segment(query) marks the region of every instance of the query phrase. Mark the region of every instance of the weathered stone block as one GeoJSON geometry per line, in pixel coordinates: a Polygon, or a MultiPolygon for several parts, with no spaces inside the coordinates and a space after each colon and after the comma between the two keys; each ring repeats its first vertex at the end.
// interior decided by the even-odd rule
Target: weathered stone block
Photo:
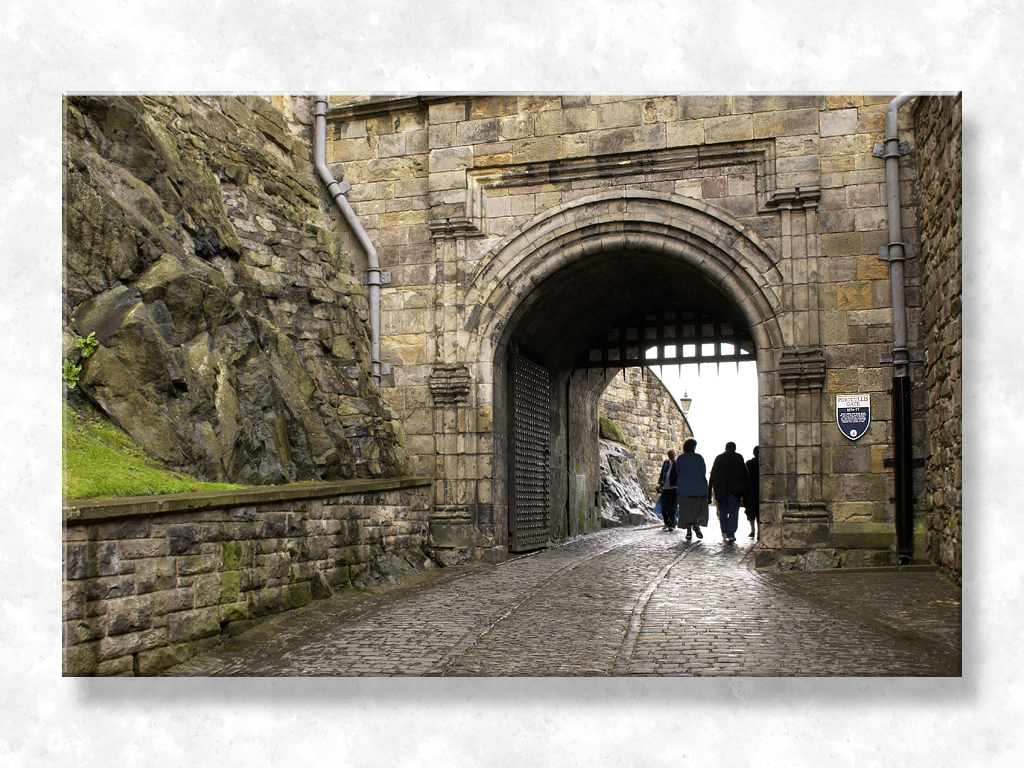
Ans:
{"type": "Polygon", "coordinates": [[[168,615],[168,635],[170,643],[180,643],[217,635],[220,630],[220,612],[218,606],[199,608],[186,612],[173,613],[168,615]]]}
{"type": "Polygon", "coordinates": [[[596,106],[596,117],[597,123],[595,127],[600,129],[633,126],[640,125],[642,121],[641,108],[640,102],[631,101],[627,102],[615,102],[596,106]]]}
{"type": "Polygon", "coordinates": [[[152,597],[152,606],[154,615],[158,616],[174,612],[190,610],[193,606],[193,595],[191,587],[187,588],[170,589],[154,593],[152,597]]]}
{"type": "Polygon", "coordinates": [[[450,171],[472,167],[473,161],[473,148],[466,146],[455,146],[447,149],[432,149],[429,154],[431,173],[450,171]]]}
{"type": "Polygon", "coordinates": [[[705,143],[712,143],[751,140],[754,136],[752,119],[751,115],[740,115],[736,116],[714,117],[704,120],[705,143]]]}
{"type": "Polygon", "coordinates": [[[99,660],[99,642],[89,642],[62,648],[62,676],[88,676],[95,673],[99,660]]]}
{"type": "Polygon", "coordinates": [[[176,568],[180,584],[180,577],[184,577],[193,576],[197,574],[206,573],[216,570],[217,564],[217,556],[212,552],[207,554],[191,555],[185,555],[179,556],[176,560],[176,568]]]}
{"type": "Polygon", "coordinates": [[[858,133],[858,110],[854,108],[848,108],[823,112],[819,113],[820,136],[833,136],[858,133]]]}
{"type": "Polygon", "coordinates": [[[498,140],[498,122],[496,118],[490,118],[479,120],[472,120],[465,122],[460,122],[457,127],[456,140],[459,145],[468,145],[494,142],[498,140]]]}
{"type": "Polygon", "coordinates": [[[857,281],[840,284],[836,288],[836,308],[841,311],[871,309],[872,305],[871,283],[866,281],[857,281]]]}
{"type": "Polygon", "coordinates": [[[167,534],[167,546],[169,555],[194,554],[199,554],[201,539],[198,526],[191,524],[168,525],[167,534]]]}
{"type": "Polygon", "coordinates": [[[822,255],[830,257],[843,256],[859,256],[861,252],[861,234],[857,232],[844,232],[840,233],[826,233],[821,236],[822,255]]]}
{"type": "Polygon", "coordinates": [[[137,659],[139,676],[149,676],[154,675],[163,670],[184,662],[197,653],[198,649],[190,643],[181,643],[157,648],[139,653],[137,659]]]}
{"type": "Polygon", "coordinates": [[[436,125],[444,123],[453,123],[466,120],[467,118],[468,106],[466,101],[458,101],[457,102],[437,103],[429,105],[428,114],[428,121],[430,125],[436,125]]]}
{"type": "Polygon", "coordinates": [[[177,581],[177,576],[174,562],[167,558],[152,558],[136,561],[135,578],[136,592],[140,594],[171,589],[175,588],[177,581]]]}

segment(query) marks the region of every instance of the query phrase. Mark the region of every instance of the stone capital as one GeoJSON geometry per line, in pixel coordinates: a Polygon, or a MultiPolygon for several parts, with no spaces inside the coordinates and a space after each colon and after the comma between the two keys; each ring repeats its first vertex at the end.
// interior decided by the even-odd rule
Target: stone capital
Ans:
{"type": "Polygon", "coordinates": [[[813,186],[811,187],[798,187],[786,189],[779,189],[769,195],[766,201],[767,207],[781,210],[792,209],[806,209],[817,208],[821,194],[821,187],[813,186]]]}

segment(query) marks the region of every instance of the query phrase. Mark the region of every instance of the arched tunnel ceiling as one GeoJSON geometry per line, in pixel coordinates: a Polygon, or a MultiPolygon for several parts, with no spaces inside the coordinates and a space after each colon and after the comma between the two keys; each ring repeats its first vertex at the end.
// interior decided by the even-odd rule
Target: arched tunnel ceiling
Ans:
{"type": "Polygon", "coordinates": [[[574,262],[535,287],[516,319],[510,339],[552,371],[571,369],[593,340],[609,329],[651,312],[685,309],[716,316],[749,331],[745,320],[724,294],[695,269],[666,255],[636,252],[623,252],[593,256],[574,262]]]}

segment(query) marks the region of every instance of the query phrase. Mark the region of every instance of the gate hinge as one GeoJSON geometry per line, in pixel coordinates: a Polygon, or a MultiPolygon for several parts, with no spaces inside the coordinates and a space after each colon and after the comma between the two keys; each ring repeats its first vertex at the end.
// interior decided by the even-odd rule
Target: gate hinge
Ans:
{"type": "MultiPolygon", "coordinates": [[[[873,145],[872,155],[875,157],[882,158],[888,157],[886,156],[884,143],[877,143],[873,145]]],[[[900,141],[898,145],[898,152],[900,156],[908,154],[910,150],[909,142],[905,141],[900,141]]]]}

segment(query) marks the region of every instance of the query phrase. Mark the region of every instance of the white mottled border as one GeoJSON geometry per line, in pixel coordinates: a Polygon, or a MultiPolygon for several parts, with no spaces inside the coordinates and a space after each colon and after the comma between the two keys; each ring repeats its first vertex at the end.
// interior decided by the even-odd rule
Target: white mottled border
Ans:
{"type": "Polygon", "coordinates": [[[916,765],[1024,765],[1021,743],[1022,557],[1009,546],[1019,530],[1022,388],[1020,335],[1015,332],[1022,279],[1014,261],[1020,236],[1022,16],[1013,4],[962,0],[848,3],[723,1],[425,3],[412,0],[358,3],[289,1],[61,2],[15,0],[0,12],[0,390],[0,498],[4,499],[0,548],[0,701],[0,762],[4,765],[202,765],[211,764],[448,765],[916,765]],[[965,213],[964,271],[966,502],[964,678],[955,680],[689,680],[388,680],[384,679],[194,680],[62,679],[60,664],[60,426],[61,96],[63,92],[158,91],[308,92],[323,89],[336,92],[541,91],[550,92],[823,91],[827,92],[964,91],[965,213]]]}

